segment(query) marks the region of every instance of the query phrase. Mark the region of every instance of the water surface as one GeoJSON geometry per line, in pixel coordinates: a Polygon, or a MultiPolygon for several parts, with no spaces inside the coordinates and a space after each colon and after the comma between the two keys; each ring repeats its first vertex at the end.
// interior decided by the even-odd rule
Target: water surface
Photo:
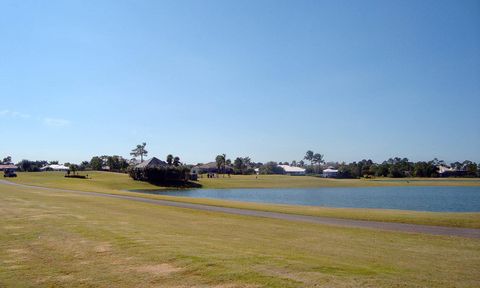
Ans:
{"type": "Polygon", "coordinates": [[[480,212],[480,187],[407,187],[360,187],[338,188],[328,188],[256,189],[201,189],[166,191],[144,191],[149,193],[165,195],[240,201],[266,203],[297,205],[322,206],[352,208],[368,208],[447,212],[480,212]]]}

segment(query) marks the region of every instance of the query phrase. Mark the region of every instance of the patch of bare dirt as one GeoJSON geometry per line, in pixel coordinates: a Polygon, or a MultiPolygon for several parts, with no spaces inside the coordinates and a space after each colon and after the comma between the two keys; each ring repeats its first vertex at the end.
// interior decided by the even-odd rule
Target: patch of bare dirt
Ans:
{"type": "Polygon", "coordinates": [[[162,276],[177,272],[181,270],[181,269],[170,264],[166,263],[161,263],[163,264],[149,265],[148,265],[132,268],[132,270],[138,272],[143,273],[147,273],[152,274],[158,276],[162,276]]]}
{"type": "Polygon", "coordinates": [[[8,226],[3,226],[4,229],[9,230],[13,230],[25,228],[23,226],[7,225],[8,226]]]}
{"type": "Polygon", "coordinates": [[[103,253],[110,252],[112,249],[110,244],[106,243],[107,244],[102,244],[95,247],[94,250],[95,252],[99,253],[103,253]]]}

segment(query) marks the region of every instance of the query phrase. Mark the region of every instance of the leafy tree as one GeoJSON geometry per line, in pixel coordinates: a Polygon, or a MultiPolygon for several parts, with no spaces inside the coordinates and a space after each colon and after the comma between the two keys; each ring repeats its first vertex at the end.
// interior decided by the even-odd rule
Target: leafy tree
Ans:
{"type": "Polygon", "coordinates": [[[241,172],[243,168],[243,159],[240,157],[238,157],[234,160],[233,165],[233,166],[236,171],[240,171],[241,172]]]}
{"type": "Polygon", "coordinates": [[[290,165],[295,167],[296,166],[298,165],[296,160],[293,160],[290,165]]]}
{"type": "Polygon", "coordinates": [[[140,156],[141,160],[142,163],[143,161],[143,157],[148,155],[148,151],[145,149],[146,145],[146,144],[144,141],[143,143],[136,146],[137,147],[133,149],[130,154],[131,155],[135,157],[136,157],[140,156]]]}
{"type": "Polygon", "coordinates": [[[234,161],[233,165],[234,167],[235,173],[240,174],[245,174],[252,173],[253,169],[250,167],[252,167],[252,163],[250,157],[237,157],[234,161]]]}
{"type": "Polygon", "coordinates": [[[12,160],[11,156],[6,156],[8,157],[3,158],[2,164],[10,164],[12,160]]]}
{"type": "Polygon", "coordinates": [[[305,155],[304,158],[305,160],[310,161],[310,164],[313,165],[313,162],[314,152],[310,150],[308,150],[305,155]]]}
{"type": "Polygon", "coordinates": [[[103,162],[103,161],[100,157],[96,156],[93,156],[90,162],[90,166],[92,170],[94,170],[98,171],[102,170],[103,162]]]}
{"type": "Polygon", "coordinates": [[[167,155],[166,161],[169,166],[171,166],[173,162],[173,156],[174,155],[171,154],[167,155]]]}
{"type": "Polygon", "coordinates": [[[49,165],[58,165],[59,163],[60,162],[55,160],[53,161],[49,161],[49,165]]]}
{"type": "Polygon", "coordinates": [[[74,176],[75,174],[78,169],[77,165],[73,164],[71,164],[67,167],[69,167],[69,171],[71,171],[74,176]]]}
{"type": "Polygon", "coordinates": [[[220,169],[222,166],[224,159],[222,155],[217,155],[215,159],[216,165],[217,167],[217,171],[220,171],[220,169]]]}
{"type": "Polygon", "coordinates": [[[32,166],[32,162],[28,160],[24,160],[26,159],[23,160],[17,164],[17,165],[21,171],[26,171],[24,172],[31,171],[32,166]]]}
{"type": "Polygon", "coordinates": [[[304,161],[302,160],[300,160],[298,164],[300,167],[304,167],[305,165],[304,161]]]}
{"type": "Polygon", "coordinates": [[[20,171],[29,172],[35,172],[40,171],[40,168],[48,164],[48,162],[43,160],[32,161],[24,159],[20,162],[16,164],[20,171]]]}
{"type": "Polygon", "coordinates": [[[217,167],[218,172],[222,171],[222,175],[223,174],[225,173],[225,169],[227,161],[226,158],[226,154],[221,154],[216,156],[215,160],[217,167]]]}
{"type": "Polygon", "coordinates": [[[457,170],[461,170],[463,167],[462,163],[461,163],[457,161],[458,162],[456,162],[450,164],[452,168],[456,169],[457,170]]]}
{"type": "Polygon", "coordinates": [[[260,167],[259,168],[259,173],[262,174],[281,174],[285,173],[284,169],[278,166],[279,165],[275,162],[268,162],[266,163],[260,167]]]}
{"type": "Polygon", "coordinates": [[[477,164],[471,161],[467,160],[466,160],[462,163],[463,165],[463,167],[467,174],[467,175],[472,176],[476,176],[477,170],[477,164]]]}
{"type": "Polygon", "coordinates": [[[318,153],[315,153],[312,157],[311,162],[315,164],[316,164],[317,168],[316,166],[317,173],[319,173],[319,169],[321,164],[325,162],[323,158],[323,155],[318,153]]]}
{"type": "Polygon", "coordinates": [[[180,165],[180,159],[177,155],[176,158],[175,156],[173,160],[173,164],[176,168],[177,167],[180,165]]]}
{"type": "Polygon", "coordinates": [[[90,165],[88,161],[82,161],[80,165],[79,166],[79,170],[82,171],[87,170],[85,169],[89,168],[89,164],[90,165]]]}

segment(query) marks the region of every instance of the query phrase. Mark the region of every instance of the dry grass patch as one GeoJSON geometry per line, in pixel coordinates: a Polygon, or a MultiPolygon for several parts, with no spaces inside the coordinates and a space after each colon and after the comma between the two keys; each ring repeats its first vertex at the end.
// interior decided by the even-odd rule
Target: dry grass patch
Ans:
{"type": "Polygon", "coordinates": [[[166,263],[160,263],[162,264],[148,265],[131,268],[130,270],[142,273],[147,273],[152,274],[156,276],[164,276],[173,273],[181,271],[182,269],[176,267],[170,264],[166,263]]]}

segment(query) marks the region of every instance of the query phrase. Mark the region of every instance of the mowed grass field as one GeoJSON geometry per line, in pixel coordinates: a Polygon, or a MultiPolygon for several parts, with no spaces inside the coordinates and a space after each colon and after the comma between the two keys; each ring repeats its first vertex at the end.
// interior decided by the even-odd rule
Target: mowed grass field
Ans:
{"type": "Polygon", "coordinates": [[[248,287],[480,287],[480,241],[472,239],[335,227],[167,207],[135,202],[47,190],[37,190],[0,184],[0,287],[248,287]]]}
{"type": "MultiPolygon", "coordinates": [[[[167,196],[135,193],[134,196],[219,206],[306,215],[351,219],[394,222],[455,227],[480,228],[480,213],[444,213],[373,209],[353,209],[286,205],[265,204],[182,197],[167,196]]],[[[107,193],[112,194],[124,194],[132,195],[133,192],[127,192],[124,190],[158,190],[163,188],[144,182],[134,181],[125,174],[102,172],[87,172],[92,179],[79,179],[65,178],[63,172],[40,172],[38,173],[18,173],[18,178],[9,178],[8,180],[17,183],[47,187],[107,193]]],[[[402,182],[377,181],[373,182],[369,180],[346,180],[324,179],[312,177],[276,176],[260,176],[256,180],[254,175],[244,176],[235,175],[230,178],[201,178],[200,183],[206,187],[251,187],[263,178],[267,182],[277,185],[284,183],[286,187],[332,187],[333,183],[339,187],[346,187],[340,185],[347,185],[347,187],[363,187],[367,185],[403,185],[402,182]],[[309,184],[314,186],[300,186],[309,184]]],[[[455,179],[450,181],[430,180],[438,184],[478,185],[476,181],[465,181],[455,179]]],[[[273,188],[272,184],[265,184],[265,187],[273,188]]]]}
{"type": "Polygon", "coordinates": [[[385,178],[363,179],[330,179],[318,177],[306,176],[272,175],[231,175],[231,177],[220,175],[219,178],[207,178],[205,177],[198,179],[204,188],[293,188],[328,187],[367,187],[390,186],[476,186],[480,187],[480,178],[451,178],[447,179],[443,178],[405,178],[399,179],[385,178]]]}

